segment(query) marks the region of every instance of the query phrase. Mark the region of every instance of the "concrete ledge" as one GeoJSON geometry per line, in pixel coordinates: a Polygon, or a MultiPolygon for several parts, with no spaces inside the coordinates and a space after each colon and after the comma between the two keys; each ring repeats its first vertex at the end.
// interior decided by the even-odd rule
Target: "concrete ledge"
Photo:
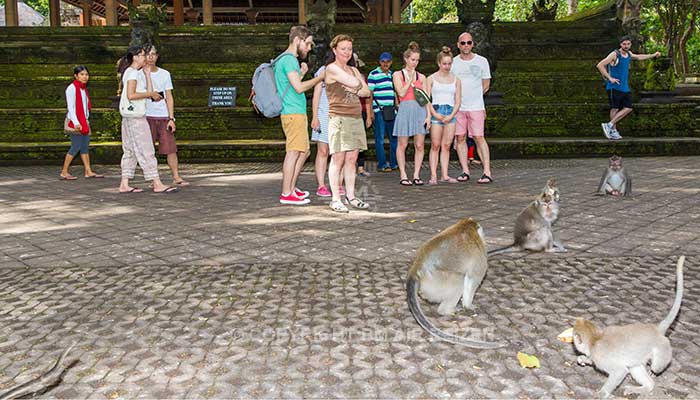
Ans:
{"type": "MultiPolygon", "coordinates": [[[[633,156],[679,156],[700,155],[700,138],[694,137],[664,138],[627,138],[617,141],[608,140],[602,137],[597,139],[567,138],[534,138],[501,139],[495,138],[488,140],[492,159],[527,158],[607,157],[612,154],[618,154],[626,157],[633,156]]],[[[211,141],[178,141],[179,157],[182,162],[198,163],[219,162],[277,161],[284,159],[285,149],[284,141],[276,140],[233,140],[211,141]]],[[[69,142],[41,143],[14,143],[0,142],[0,165],[18,165],[61,164],[69,146],[69,142]]],[[[91,144],[91,157],[93,162],[101,164],[116,164],[120,162],[122,151],[121,142],[102,142],[91,144]]],[[[368,159],[374,159],[374,141],[369,139],[367,155],[368,159]]],[[[312,143],[312,153],[316,149],[312,143]]],[[[410,145],[409,154],[413,153],[410,145]]],[[[456,153],[451,156],[456,160],[456,153]]],[[[388,142],[385,146],[388,152],[388,142]]]]}

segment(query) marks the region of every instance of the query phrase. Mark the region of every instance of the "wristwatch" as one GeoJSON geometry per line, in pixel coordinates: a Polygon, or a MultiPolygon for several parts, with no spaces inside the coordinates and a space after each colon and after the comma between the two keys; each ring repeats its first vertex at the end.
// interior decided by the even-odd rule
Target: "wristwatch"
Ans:
{"type": "Polygon", "coordinates": [[[174,117],[168,118],[169,121],[171,121],[175,122],[176,120],[176,118],[174,117]]]}

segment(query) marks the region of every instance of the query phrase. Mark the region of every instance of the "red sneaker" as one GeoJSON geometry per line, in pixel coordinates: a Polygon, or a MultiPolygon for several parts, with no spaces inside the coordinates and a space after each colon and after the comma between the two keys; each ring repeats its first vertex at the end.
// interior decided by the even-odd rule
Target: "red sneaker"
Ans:
{"type": "Polygon", "coordinates": [[[305,199],[310,196],[308,191],[304,191],[298,188],[295,188],[293,192],[296,196],[297,197],[301,199],[305,199]]]}
{"type": "Polygon", "coordinates": [[[308,198],[302,199],[298,197],[293,193],[291,193],[287,195],[280,195],[280,196],[279,200],[281,204],[292,205],[304,205],[310,203],[310,201],[308,198]]]}

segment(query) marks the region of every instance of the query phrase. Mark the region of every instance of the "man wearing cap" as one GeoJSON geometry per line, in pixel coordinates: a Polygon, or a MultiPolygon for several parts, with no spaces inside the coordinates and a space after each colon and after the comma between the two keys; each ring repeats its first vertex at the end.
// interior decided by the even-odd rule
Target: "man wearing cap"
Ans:
{"type": "Polygon", "coordinates": [[[633,54],[630,50],[632,43],[629,36],[623,36],[619,41],[620,49],[613,51],[604,59],[597,64],[597,68],[600,72],[606,81],[606,89],[608,96],[610,107],[610,121],[602,123],[603,134],[609,139],[617,140],[622,138],[615,125],[632,111],[632,103],[630,90],[628,82],[629,74],[629,68],[631,60],[644,60],[661,56],[659,51],[653,54],[633,54]]]}
{"type": "Polygon", "coordinates": [[[392,71],[390,70],[392,63],[392,55],[388,52],[382,52],[379,58],[379,66],[370,72],[367,79],[369,88],[371,92],[371,96],[370,100],[372,103],[374,118],[368,117],[373,120],[373,124],[377,162],[377,171],[388,172],[398,168],[396,156],[397,144],[397,137],[392,135],[393,131],[395,110],[395,93],[392,78],[392,71]],[[390,163],[387,163],[384,146],[384,139],[385,135],[389,137],[390,143],[390,163]]]}

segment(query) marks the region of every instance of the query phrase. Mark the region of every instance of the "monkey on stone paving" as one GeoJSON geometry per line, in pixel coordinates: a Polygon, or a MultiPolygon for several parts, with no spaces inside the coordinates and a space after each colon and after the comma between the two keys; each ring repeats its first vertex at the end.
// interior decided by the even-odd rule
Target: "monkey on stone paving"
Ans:
{"type": "Polygon", "coordinates": [[[618,198],[630,196],[632,195],[632,180],[622,165],[622,158],[614,154],[609,160],[609,166],[604,172],[598,187],[595,193],[597,195],[603,195],[608,194],[618,198]]]}
{"type": "Polygon", "coordinates": [[[584,355],[578,357],[578,364],[583,365],[593,365],[598,369],[608,374],[608,378],[599,393],[602,398],[609,398],[629,373],[640,386],[627,386],[624,391],[625,395],[632,393],[646,394],[652,391],[655,385],[646,368],[647,364],[651,360],[651,370],[658,375],[666,369],[672,358],[672,349],[669,339],[664,335],[677,316],[681,305],[683,293],[683,267],[685,256],[680,256],[677,265],[677,271],[676,296],[672,307],[666,318],[657,325],[640,323],[621,326],[610,326],[601,330],[588,320],[580,319],[575,321],[573,332],[575,350],[584,355]]]}
{"type": "Polygon", "coordinates": [[[558,220],[559,208],[559,204],[557,200],[559,193],[556,183],[553,178],[549,180],[543,192],[520,213],[516,219],[513,233],[514,241],[512,245],[502,248],[490,251],[486,254],[489,256],[525,250],[537,252],[567,252],[565,248],[555,237],[551,226],[558,220]]]}
{"type": "Polygon", "coordinates": [[[438,312],[441,316],[453,314],[460,299],[464,308],[470,308],[476,291],[485,276],[488,267],[483,230],[477,222],[469,218],[460,221],[434,236],[420,248],[408,274],[406,286],[409,309],[420,326],[430,334],[444,341],[479,349],[491,349],[505,346],[505,343],[489,342],[469,339],[442,331],[427,319],[419,304],[418,295],[430,302],[439,303],[438,312]]]}

